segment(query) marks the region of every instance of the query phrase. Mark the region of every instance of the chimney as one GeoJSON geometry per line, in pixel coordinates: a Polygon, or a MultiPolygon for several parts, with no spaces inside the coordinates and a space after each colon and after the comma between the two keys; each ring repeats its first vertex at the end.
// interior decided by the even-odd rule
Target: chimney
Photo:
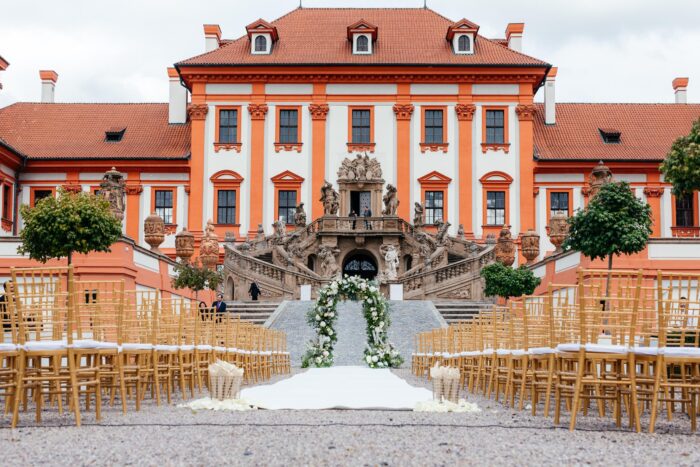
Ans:
{"type": "Polygon", "coordinates": [[[41,103],[54,103],[55,86],[58,78],[58,74],[52,70],[40,70],[40,76],[42,85],[41,88],[41,103]]]}
{"type": "MultiPolygon", "coordinates": [[[[0,58],[0,72],[4,71],[5,70],[9,67],[9,62],[5,61],[1,55],[0,58]]],[[[0,81],[0,91],[2,88],[2,84],[0,81]]]]}
{"type": "Polygon", "coordinates": [[[508,48],[522,53],[522,40],[525,23],[508,23],[506,30],[506,37],[508,48]]]}
{"type": "Polygon", "coordinates": [[[685,77],[678,77],[673,80],[672,84],[675,94],[675,103],[680,104],[687,104],[687,89],[689,78],[685,77]]]}
{"type": "Polygon", "coordinates": [[[220,44],[221,34],[221,30],[218,24],[206,24],[203,26],[205,37],[205,52],[209,52],[218,48],[220,44]]]}
{"type": "Polygon", "coordinates": [[[545,81],[544,97],[545,117],[545,124],[552,125],[556,123],[556,111],[555,88],[555,80],[558,69],[557,67],[551,67],[545,81]]]}
{"type": "Polygon", "coordinates": [[[187,89],[181,84],[179,74],[175,68],[168,68],[169,84],[169,124],[181,124],[186,123],[187,111],[187,89]]]}

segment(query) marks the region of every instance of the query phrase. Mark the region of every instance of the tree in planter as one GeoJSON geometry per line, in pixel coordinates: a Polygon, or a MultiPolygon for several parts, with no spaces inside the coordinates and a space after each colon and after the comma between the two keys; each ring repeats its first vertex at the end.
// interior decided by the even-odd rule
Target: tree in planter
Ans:
{"type": "Polygon", "coordinates": [[[19,236],[23,242],[18,248],[19,254],[28,254],[30,258],[44,263],[50,259],[67,258],[68,265],[72,264],[73,253],[106,252],[110,251],[110,246],[119,239],[122,233],[122,223],[112,214],[109,202],[105,199],[85,192],[73,193],[60,189],[58,197],[49,197],[39,200],[33,208],[27,205],[21,206],[20,211],[25,224],[19,236]]]}
{"type": "Polygon", "coordinates": [[[670,151],[660,167],[661,172],[664,174],[664,180],[672,184],[674,195],[678,196],[691,194],[695,191],[700,190],[700,118],[692,126],[690,133],[677,139],[673,144],[670,151]]]}
{"type": "Polygon", "coordinates": [[[563,244],[565,249],[570,248],[579,251],[593,260],[608,258],[608,276],[606,286],[606,298],[609,294],[613,260],[613,255],[630,254],[640,252],[645,248],[652,231],[651,207],[636,197],[627,182],[613,182],[603,185],[584,210],[580,210],[568,220],[570,234],[563,244]]]}
{"type": "Polygon", "coordinates": [[[522,265],[516,269],[505,266],[501,262],[496,262],[485,267],[481,271],[481,275],[485,280],[484,296],[497,296],[502,297],[507,300],[511,297],[517,297],[532,294],[541,281],[539,278],[535,277],[531,270],[522,265]]]}
{"type": "Polygon", "coordinates": [[[178,263],[174,269],[176,276],[172,281],[172,286],[177,289],[189,288],[195,292],[195,299],[198,299],[198,293],[205,289],[214,291],[220,286],[223,281],[223,276],[219,271],[202,266],[198,258],[194,263],[184,262],[178,263]]]}

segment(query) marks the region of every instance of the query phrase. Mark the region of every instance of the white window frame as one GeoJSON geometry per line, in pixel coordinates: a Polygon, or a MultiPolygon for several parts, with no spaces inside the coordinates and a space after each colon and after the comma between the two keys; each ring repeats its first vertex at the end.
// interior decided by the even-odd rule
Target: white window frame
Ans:
{"type": "Polygon", "coordinates": [[[355,33],[353,36],[353,54],[363,55],[367,55],[372,54],[373,48],[372,35],[368,33],[355,33]],[[364,36],[368,39],[368,51],[357,51],[357,42],[359,37],[364,36]]]}
{"type": "Polygon", "coordinates": [[[475,46],[474,35],[471,33],[456,33],[453,38],[452,42],[454,53],[457,54],[470,55],[474,53],[475,46]],[[470,50],[466,51],[459,51],[459,38],[462,36],[468,36],[470,43],[470,50]]]}
{"type": "Polygon", "coordinates": [[[259,54],[257,55],[270,54],[271,52],[272,42],[272,38],[270,34],[266,33],[253,33],[251,36],[251,54],[259,54]],[[266,47],[265,51],[256,51],[255,46],[256,38],[259,36],[264,36],[266,40],[266,47]]]}

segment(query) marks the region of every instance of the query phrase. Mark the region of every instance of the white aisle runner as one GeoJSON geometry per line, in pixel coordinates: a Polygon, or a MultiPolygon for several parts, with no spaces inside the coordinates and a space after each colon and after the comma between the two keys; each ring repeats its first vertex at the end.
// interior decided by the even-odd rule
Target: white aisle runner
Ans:
{"type": "Polygon", "coordinates": [[[426,389],[414,387],[387,369],[373,369],[357,366],[337,366],[329,368],[314,368],[273,384],[251,387],[242,390],[241,397],[252,404],[265,409],[395,409],[413,410],[417,402],[429,401],[432,397],[432,392],[426,389]]]}

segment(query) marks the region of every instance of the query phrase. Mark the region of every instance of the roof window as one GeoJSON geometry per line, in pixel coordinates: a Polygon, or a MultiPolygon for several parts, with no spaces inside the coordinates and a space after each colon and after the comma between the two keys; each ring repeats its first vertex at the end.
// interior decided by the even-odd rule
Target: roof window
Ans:
{"type": "Polygon", "coordinates": [[[110,128],[105,131],[105,142],[120,142],[124,135],[126,128],[124,127],[119,127],[117,128],[110,128]]]}
{"type": "Polygon", "coordinates": [[[621,143],[621,133],[619,130],[608,128],[599,128],[600,135],[604,143],[609,144],[617,144],[621,143]]]}

